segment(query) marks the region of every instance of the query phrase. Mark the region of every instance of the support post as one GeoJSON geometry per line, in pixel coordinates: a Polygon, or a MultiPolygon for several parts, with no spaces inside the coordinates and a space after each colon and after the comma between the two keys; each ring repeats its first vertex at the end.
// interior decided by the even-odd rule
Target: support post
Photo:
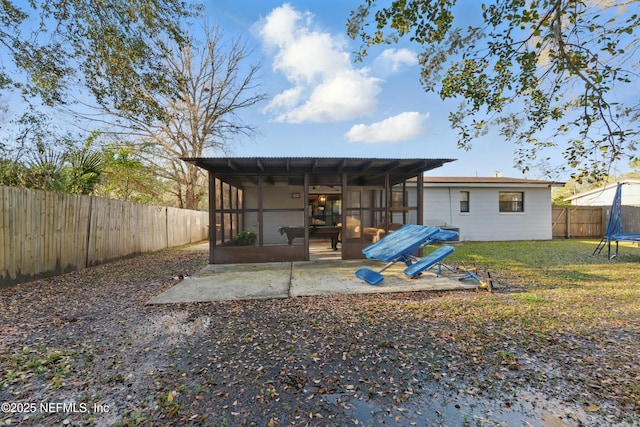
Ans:
{"type": "Polygon", "coordinates": [[[258,179],[258,246],[261,247],[264,245],[264,217],[263,219],[264,211],[263,204],[264,194],[263,196],[264,188],[264,174],[260,172],[258,179]]]}
{"type": "Polygon", "coordinates": [[[389,173],[387,172],[385,175],[385,182],[384,186],[385,186],[384,192],[385,196],[384,195],[385,201],[384,199],[385,207],[385,224],[386,224],[385,228],[387,233],[389,232],[389,225],[393,222],[390,218],[391,210],[390,211],[391,193],[389,173]]]}
{"type": "Polygon", "coordinates": [[[422,171],[417,177],[417,225],[424,225],[424,177],[422,171]]]}
{"type": "Polygon", "coordinates": [[[347,250],[348,242],[346,229],[347,219],[347,197],[348,193],[347,174],[346,172],[342,172],[342,204],[341,221],[342,227],[340,235],[341,235],[341,259],[344,259],[345,255],[349,252],[347,250]]]}
{"type": "Polygon", "coordinates": [[[304,260],[309,261],[310,257],[309,250],[310,252],[309,229],[310,226],[309,221],[308,203],[309,197],[309,183],[310,179],[309,174],[305,172],[303,182],[304,189],[303,190],[303,211],[304,219],[303,217],[304,235],[304,260]]]}
{"type": "Polygon", "coordinates": [[[215,255],[215,248],[217,240],[216,213],[217,206],[216,205],[216,179],[215,174],[209,172],[209,263],[214,265],[215,255]]]}

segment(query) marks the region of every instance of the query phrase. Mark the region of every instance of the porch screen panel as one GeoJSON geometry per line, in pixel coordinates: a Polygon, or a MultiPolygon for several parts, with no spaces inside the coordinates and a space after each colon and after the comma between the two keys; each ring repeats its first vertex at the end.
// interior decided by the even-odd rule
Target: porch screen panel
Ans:
{"type": "Polygon", "coordinates": [[[347,198],[345,206],[346,212],[346,224],[342,224],[342,238],[360,240],[362,235],[362,190],[349,190],[347,193],[347,198]]]}
{"type": "Polygon", "coordinates": [[[418,208],[417,203],[417,186],[407,186],[405,183],[394,185],[392,188],[390,200],[390,225],[392,229],[399,225],[410,224],[417,224],[417,212],[418,208]]]}
{"type": "Polygon", "coordinates": [[[278,211],[276,212],[264,212],[264,245],[287,245],[304,246],[304,212],[296,211],[278,211]]]}
{"type": "Polygon", "coordinates": [[[244,230],[243,217],[243,212],[241,206],[242,190],[231,184],[216,178],[216,186],[215,203],[216,211],[214,216],[215,220],[216,234],[216,244],[218,245],[232,242],[240,232],[244,230]]]}
{"type": "Polygon", "coordinates": [[[304,192],[304,186],[291,183],[289,175],[264,175],[262,189],[262,226],[263,245],[289,245],[288,236],[296,236],[291,240],[291,245],[298,246],[304,246],[304,227],[305,201],[301,196],[304,192]]]}

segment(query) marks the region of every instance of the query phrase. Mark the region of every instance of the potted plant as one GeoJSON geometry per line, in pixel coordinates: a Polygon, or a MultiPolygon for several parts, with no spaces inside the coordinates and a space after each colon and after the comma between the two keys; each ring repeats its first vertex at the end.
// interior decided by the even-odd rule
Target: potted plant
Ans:
{"type": "Polygon", "coordinates": [[[257,234],[250,230],[246,230],[239,233],[234,239],[234,243],[239,246],[250,246],[255,244],[257,240],[257,234]]]}

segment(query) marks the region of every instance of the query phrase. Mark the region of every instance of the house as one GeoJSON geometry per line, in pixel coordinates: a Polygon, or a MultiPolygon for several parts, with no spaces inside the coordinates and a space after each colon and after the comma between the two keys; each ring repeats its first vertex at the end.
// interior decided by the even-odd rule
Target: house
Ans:
{"type": "Polygon", "coordinates": [[[574,206],[611,206],[616,192],[618,182],[623,184],[621,195],[621,205],[630,206],[640,206],[640,180],[636,179],[625,179],[599,188],[583,192],[564,199],[566,202],[570,202],[574,206]]]}
{"type": "Polygon", "coordinates": [[[540,240],[552,239],[552,204],[551,187],[565,184],[551,181],[498,177],[424,177],[423,222],[430,225],[436,225],[458,231],[460,235],[460,240],[473,241],[540,240]]]}
{"type": "Polygon", "coordinates": [[[419,159],[268,157],[249,158],[245,157],[215,158],[184,158],[186,162],[207,170],[209,174],[209,214],[210,222],[209,243],[211,264],[296,261],[310,260],[310,239],[330,240],[331,248],[339,252],[342,259],[365,258],[361,250],[380,238],[400,224],[423,224],[424,212],[423,192],[417,189],[422,187],[424,172],[439,167],[454,159],[419,159]],[[413,189],[407,184],[414,178],[413,189]],[[392,193],[400,198],[389,198],[392,193]]]}
{"type": "Polygon", "coordinates": [[[500,178],[442,178],[426,177],[425,172],[440,167],[454,159],[386,158],[237,157],[183,158],[185,162],[207,170],[209,175],[209,263],[214,264],[297,261],[310,260],[310,239],[324,239],[341,259],[364,259],[363,249],[404,224],[435,225],[458,230],[462,240],[508,240],[551,239],[551,186],[563,184],[546,181],[500,178]]]}

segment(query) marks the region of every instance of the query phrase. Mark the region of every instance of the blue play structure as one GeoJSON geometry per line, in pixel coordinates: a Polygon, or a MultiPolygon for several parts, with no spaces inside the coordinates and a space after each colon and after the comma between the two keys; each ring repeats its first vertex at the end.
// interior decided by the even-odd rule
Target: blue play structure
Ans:
{"type": "MultiPolygon", "coordinates": [[[[364,249],[363,252],[368,259],[376,259],[387,263],[383,268],[377,271],[364,267],[357,270],[355,275],[371,285],[377,285],[384,280],[383,272],[397,262],[404,262],[407,266],[403,273],[411,278],[417,278],[426,270],[437,267],[437,274],[440,275],[442,267],[452,272],[453,270],[442,261],[454,252],[454,248],[448,245],[444,245],[422,258],[416,257],[414,254],[426,246],[438,241],[447,241],[457,238],[458,232],[447,230],[442,230],[438,227],[415,225],[405,225],[364,249]]],[[[465,270],[466,275],[461,280],[471,278],[481,284],[480,278],[469,270],[465,270]]]]}
{"type": "Polygon", "coordinates": [[[384,280],[382,272],[397,262],[404,262],[410,264],[412,255],[431,242],[436,234],[441,231],[439,227],[412,225],[405,225],[376,242],[363,249],[363,252],[367,258],[380,260],[388,263],[381,270],[377,271],[364,267],[356,271],[355,275],[368,283],[375,286],[384,280]]]}
{"type": "Polygon", "coordinates": [[[608,258],[611,259],[618,255],[618,241],[640,242],[640,233],[625,233],[621,231],[622,215],[622,205],[621,201],[622,197],[622,187],[623,183],[618,183],[612,205],[609,221],[605,235],[594,251],[593,255],[601,253],[602,249],[606,246],[608,247],[608,258]],[[615,241],[615,254],[612,256],[611,249],[611,242],[615,241]]]}

